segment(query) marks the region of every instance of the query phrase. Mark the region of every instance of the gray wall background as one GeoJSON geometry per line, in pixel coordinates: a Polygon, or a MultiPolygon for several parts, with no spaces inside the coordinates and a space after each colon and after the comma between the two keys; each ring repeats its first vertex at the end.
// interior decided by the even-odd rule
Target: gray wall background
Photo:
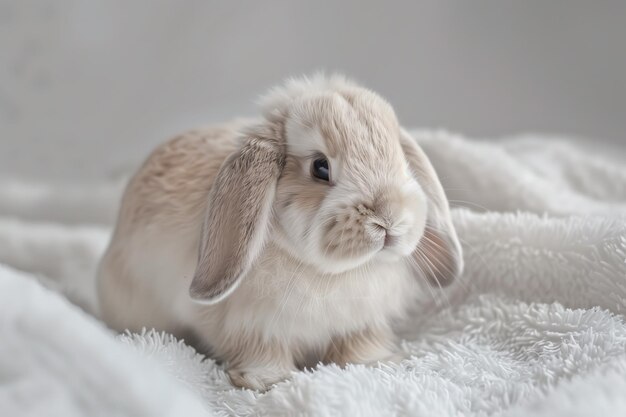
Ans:
{"type": "Polygon", "coordinates": [[[402,123],[409,127],[441,127],[479,138],[494,138],[525,132],[541,132],[583,137],[589,141],[626,147],[626,1],[407,1],[228,1],[40,1],[0,0],[0,177],[43,177],[56,180],[86,180],[115,175],[135,166],[154,145],[180,130],[237,116],[254,114],[254,97],[285,77],[321,69],[342,71],[386,96],[395,106],[402,123]]]}

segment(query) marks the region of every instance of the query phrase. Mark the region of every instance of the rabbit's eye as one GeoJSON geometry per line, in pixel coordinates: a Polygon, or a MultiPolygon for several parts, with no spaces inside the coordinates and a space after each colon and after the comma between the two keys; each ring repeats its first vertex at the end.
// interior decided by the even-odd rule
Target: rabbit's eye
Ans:
{"type": "Polygon", "coordinates": [[[316,178],[323,181],[330,181],[330,170],[328,160],[324,157],[319,157],[314,159],[311,166],[311,175],[316,178]]]}

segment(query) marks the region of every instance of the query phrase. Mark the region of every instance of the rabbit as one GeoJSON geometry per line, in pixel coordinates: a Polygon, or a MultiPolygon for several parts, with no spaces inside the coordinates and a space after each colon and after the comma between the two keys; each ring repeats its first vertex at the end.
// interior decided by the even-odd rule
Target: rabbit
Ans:
{"type": "Polygon", "coordinates": [[[261,98],[259,119],[242,119],[185,133],[156,148],[126,187],[113,236],[98,268],[97,285],[102,318],[112,329],[137,331],[149,326],[178,335],[193,334],[225,367],[233,385],[264,391],[302,368],[321,363],[370,365],[400,357],[392,324],[404,318],[425,280],[437,288],[451,283],[463,270],[462,252],[443,189],[430,162],[411,136],[400,126],[392,106],[379,95],[338,74],[290,79],[261,98]]]}

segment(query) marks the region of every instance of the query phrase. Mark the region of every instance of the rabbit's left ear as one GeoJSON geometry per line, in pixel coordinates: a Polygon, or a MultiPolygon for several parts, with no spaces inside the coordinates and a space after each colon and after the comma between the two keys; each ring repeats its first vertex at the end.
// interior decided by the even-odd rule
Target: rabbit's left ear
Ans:
{"type": "Polygon", "coordinates": [[[251,266],[260,252],[267,238],[272,208],[278,179],[284,166],[284,154],[281,146],[276,140],[253,137],[247,139],[243,147],[234,152],[222,165],[209,192],[207,209],[201,235],[200,248],[196,270],[189,291],[190,295],[194,300],[208,304],[217,303],[234,291],[251,266]]]}
{"type": "Polygon", "coordinates": [[[447,285],[462,273],[463,267],[462,249],[451,219],[449,205],[442,186],[433,167],[427,157],[410,134],[401,129],[400,140],[407,161],[413,174],[425,193],[428,200],[426,228],[421,240],[412,255],[411,265],[415,268],[415,276],[425,276],[432,285],[442,287],[447,285]]]}

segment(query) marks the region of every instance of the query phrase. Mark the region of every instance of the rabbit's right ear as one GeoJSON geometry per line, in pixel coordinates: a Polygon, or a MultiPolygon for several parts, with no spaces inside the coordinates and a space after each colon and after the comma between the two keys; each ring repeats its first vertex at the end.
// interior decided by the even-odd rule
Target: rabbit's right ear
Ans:
{"type": "Polygon", "coordinates": [[[423,276],[433,285],[441,287],[449,284],[463,272],[463,256],[461,246],[452,221],[449,205],[443,188],[434,169],[425,153],[419,147],[412,136],[401,128],[400,141],[410,169],[427,196],[427,219],[424,234],[413,254],[411,264],[415,271],[416,276],[423,276]]]}
{"type": "Polygon", "coordinates": [[[247,140],[243,147],[234,153],[223,163],[209,192],[209,200],[202,231],[197,268],[189,290],[190,295],[194,300],[208,304],[216,303],[228,296],[239,284],[242,277],[246,274],[265,243],[278,179],[282,171],[285,159],[282,147],[276,140],[254,137],[247,140]]]}

